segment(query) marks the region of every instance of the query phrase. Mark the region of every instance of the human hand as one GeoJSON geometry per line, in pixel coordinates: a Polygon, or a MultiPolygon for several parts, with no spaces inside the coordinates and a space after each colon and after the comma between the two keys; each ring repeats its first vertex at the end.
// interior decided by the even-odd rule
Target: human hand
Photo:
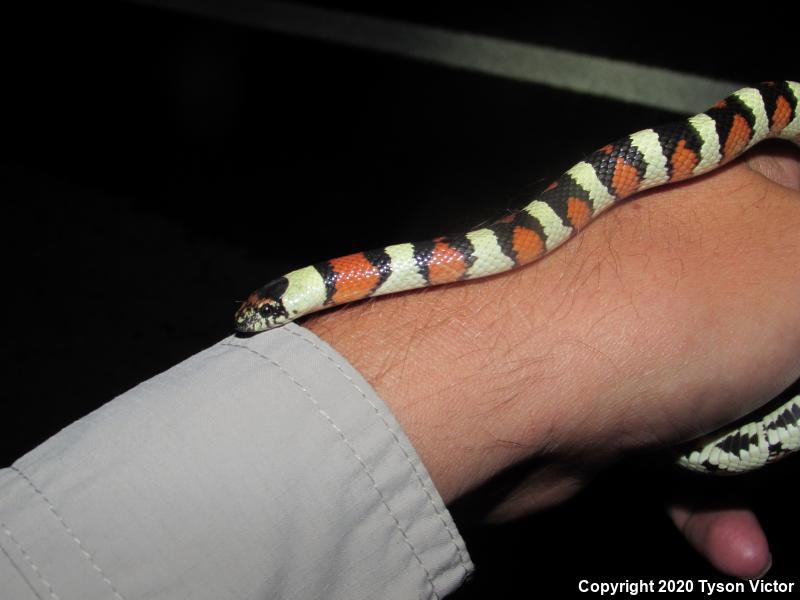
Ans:
{"type": "MultiPolygon", "coordinates": [[[[800,284],[800,160],[782,147],[764,150],[707,176],[645,193],[607,213],[574,240],[536,264],[492,278],[382,298],[313,317],[306,324],[348,358],[392,408],[422,458],[446,503],[488,483],[500,472],[527,463],[532,465],[513,492],[493,508],[494,519],[510,519],[562,501],[583,487],[597,472],[628,454],[671,447],[718,428],[762,405],[800,376],[800,314],[795,310],[800,284]]],[[[757,576],[768,566],[769,550],[763,533],[751,511],[731,506],[702,511],[688,502],[670,506],[670,515],[691,542],[721,570],[740,577],[757,576]]]]}

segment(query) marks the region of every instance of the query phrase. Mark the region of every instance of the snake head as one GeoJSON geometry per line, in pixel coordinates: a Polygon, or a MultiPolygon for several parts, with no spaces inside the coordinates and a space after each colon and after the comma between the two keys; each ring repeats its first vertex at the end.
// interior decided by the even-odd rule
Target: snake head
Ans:
{"type": "Polygon", "coordinates": [[[286,278],[282,277],[271,282],[252,293],[244,303],[240,306],[235,315],[235,327],[238,332],[245,333],[254,333],[263,331],[283,325],[291,320],[281,298],[289,285],[286,278]]]}

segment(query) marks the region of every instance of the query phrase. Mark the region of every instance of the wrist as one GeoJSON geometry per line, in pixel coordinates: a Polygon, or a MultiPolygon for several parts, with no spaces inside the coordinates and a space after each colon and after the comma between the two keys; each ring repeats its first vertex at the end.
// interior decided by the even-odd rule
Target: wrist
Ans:
{"type": "Polygon", "coordinates": [[[769,185],[742,164],[703,180],[649,193],[602,216],[575,240],[536,264],[496,277],[379,298],[312,317],[305,324],[344,355],[390,406],[423,460],[446,503],[452,501],[512,465],[536,457],[527,508],[557,501],[579,486],[592,472],[630,449],[652,449],[682,442],[733,420],[780,391],[795,367],[796,357],[782,354],[774,341],[795,329],[795,312],[783,307],[796,293],[796,264],[792,255],[799,229],[796,199],[787,189],[769,185]]]}
{"type": "Polygon", "coordinates": [[[557,336],[541,324],[545,314],[533,318],[527,307],[520,309],[526,300],[540,305],[531,295],[529,283],[520,283],[519,272],[498,277],[379,298],[314,316],[303,324],[333,346],[362,374],[391,409],[413,443],[446,504],[481,485],[503,469],[542,453],[546,447],[554,445],[553,434],[565,429],[556,424],[564,418],[567,396],[576,384],[587,388],[591,384],[569,370],[575,351],[568,345],[557,346],[557,336]],[[537,351],[531,353],[531,345],[539,343],[537,351]]]}

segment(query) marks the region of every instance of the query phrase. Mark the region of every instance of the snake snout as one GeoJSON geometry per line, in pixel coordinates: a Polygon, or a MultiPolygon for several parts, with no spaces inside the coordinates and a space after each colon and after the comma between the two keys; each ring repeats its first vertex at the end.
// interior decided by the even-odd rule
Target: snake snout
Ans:
{"type": "Polygon", "coordinates": [[[244,302],[237,311],[234,318],[236,331],[243,333],[254,333],[263,331],[268,328],[267,324],[264,318],[260,315],[257,307],[249,302],[244,302]]]}

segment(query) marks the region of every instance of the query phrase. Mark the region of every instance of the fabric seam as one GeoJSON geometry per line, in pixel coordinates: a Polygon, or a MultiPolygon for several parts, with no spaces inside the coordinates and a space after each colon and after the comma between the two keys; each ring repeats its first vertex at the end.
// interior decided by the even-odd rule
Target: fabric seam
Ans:
{"type": "MultiPolygon", "coordinates": [[[[42,584],[47,589],[52,600],[60,600],[60,598],[55,592],[51,584],[46,580],[38,567],[34,562],[30,555],[12,533],[4,522],[0,520],[0,528],[2,528],[5,534],[17,548],[18,550],[42,584]]],[[[37,591],[32,587],[30,582],[23,576],[30,589],[37,597],[41,597],[37,591]]],[[[13,560],[8,555],[9,560],[13,560]]]]}
{"type": "Polygon", "coordinates": [[[468,571],[466,565],[467,561],[462,549],[458,544],[452,529],[437,505],[429,488],[425,483],[417,466],[401,442],[397,434],[375,404],[350,376],[345,372],[343,367],[318,344],[301,333],[296,331],[289,330],[288,333],[301,339],[314,347],[328,360],[333,363],[342,375],[371,407],[375,413],[380,419],[405,457],[417,480],[427,497],[431,506],[445,528],[459,555],[462,567],[467,575],[468,571]]]}
{"type": "Polygon", "coordinates": [[[430,573],[397,517],[389,505],[384,495],[363,459],[342,430],[325,410],[320,405],[307,388],[306,388],[274,359],[258,351],[246,346],[229,342],[222,342],[221,345],[245,350],[269,362],[274,366],[306,395],[318,411],[328,422],[345,444],[353,456],[359,463],[363,471],[370,481],[381,502],[391,517],[404,540],[422,569],[431,588],[432,597],[436,600],[440,598],[436,591],[436,587],[430,573]]]}
{"type": "Polygon", "coordinates": [[[23,479],[27,482],[34,491],[46,504],[51,512],[59,521],[67,533],[77,545],[81,552],[90,563],[93,569],[99,574],[103,581],[107,584],[118,600],[125,600],[125,599],[108,577],[102,569],[96,562],[93,557],[56,509],[49,499],[33,482],[26,474],[16,467],[12,465],[11,470],[15,471],[23,479]]]}

